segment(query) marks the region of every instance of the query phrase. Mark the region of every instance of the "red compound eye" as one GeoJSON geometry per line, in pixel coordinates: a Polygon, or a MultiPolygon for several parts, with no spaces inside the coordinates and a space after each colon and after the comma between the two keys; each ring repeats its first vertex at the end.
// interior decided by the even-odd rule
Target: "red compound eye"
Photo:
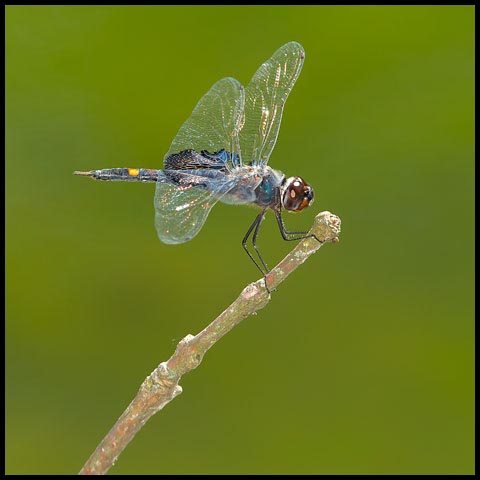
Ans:
{"type": "Polygon", "coordinates": [[[308,206],[313,202],[314,195],[313,190],[301,177],[291,177],[286,180],[282,189],[282,203],[285,209],[294,212],[299,212],[308,206]]]}

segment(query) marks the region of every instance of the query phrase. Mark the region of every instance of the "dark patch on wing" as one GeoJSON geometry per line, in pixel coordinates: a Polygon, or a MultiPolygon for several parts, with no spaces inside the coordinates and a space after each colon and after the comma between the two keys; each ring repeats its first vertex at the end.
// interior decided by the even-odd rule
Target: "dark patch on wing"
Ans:
{"type": "Polygon", "coordinates": [[[234,154],[232,159],[232,154],[224,149],[217,152],[211,153],[206,150],[203,150],[199,153],[192,149],[188,149],[181,152],[168,156],[164,161],[165,170],[188,170],[203,169],[218,170],[226,173],[228,170],[227,163],[230,162],[235,166],[239,165],[239,158],[237,154],[234,154]]]}

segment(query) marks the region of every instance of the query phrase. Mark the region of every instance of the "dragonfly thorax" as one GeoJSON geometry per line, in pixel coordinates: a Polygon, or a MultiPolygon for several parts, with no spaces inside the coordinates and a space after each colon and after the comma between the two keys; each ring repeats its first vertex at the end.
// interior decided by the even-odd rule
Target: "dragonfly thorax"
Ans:
{"type": "Polygon", "coordinates": [[[261,207],[266,207],[268,206],[273,208],[277,206],[280,199],[280,190],[281,186],[285,181],[285,176],[281,171],[272,169],[273,168],[266,166],[268,167],[263,167],[260,173],[262,180],[256,188],[255,191],[255,197],[254,203],[261,207]]]}

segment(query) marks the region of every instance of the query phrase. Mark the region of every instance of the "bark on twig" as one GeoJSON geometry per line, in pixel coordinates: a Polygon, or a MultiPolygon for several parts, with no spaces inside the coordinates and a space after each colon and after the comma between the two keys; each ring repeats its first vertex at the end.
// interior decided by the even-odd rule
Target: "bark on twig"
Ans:
{"type": "Polygon", "coordinates": [[[274,290],[286,277],[324,244],[330,242],[337,243],[341,224],[340,219],[329,212],[321,212],[316,218],[310,233],[315,236],[301,240],[296,246],[266,277],[246,286],[237,299],[211,323],[196,336],[188,335],[179,342],[172,357],[158,366],[143,382],[136,396],[117,422],[95,450],[82,469],[79,474],[105,474],[115,462],[122,451],[135,435],[151,417],[183,391],[178,382],[184,374],[196,368],[201,362],[205,353],[224,335],[241,321],[267,305],[270,299],[270,291],[274,290]],[[267,280],[268,290],[264,287],[267,280]]]}

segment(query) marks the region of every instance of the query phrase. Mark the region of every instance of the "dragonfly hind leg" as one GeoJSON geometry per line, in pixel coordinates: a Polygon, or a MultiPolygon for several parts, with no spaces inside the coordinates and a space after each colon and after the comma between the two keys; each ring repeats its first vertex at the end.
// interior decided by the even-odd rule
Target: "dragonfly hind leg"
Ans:
{"type": "Polygon", "coordinates": [[[266,264],[256,244],[256,242],[260,226],[265,216],[266,210],[265,208],[255,219],[249,228],[244,237],[242,241],[242,245],[244,249],[250,258],[263,275],[265,276],[270,270],[266,264]],[[247,243],[248,239],[252,234],[253,231],[252,244],[260,261],[261,265],[255,259],[247,247],[247,243]]]}

